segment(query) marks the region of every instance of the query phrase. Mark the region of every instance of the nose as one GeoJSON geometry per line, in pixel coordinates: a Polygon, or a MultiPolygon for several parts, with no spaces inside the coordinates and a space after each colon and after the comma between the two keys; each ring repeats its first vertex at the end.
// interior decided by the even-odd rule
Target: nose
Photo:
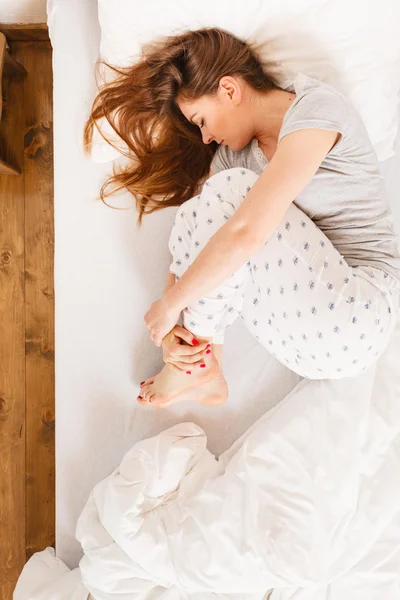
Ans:
{"type": "Polygon", "coordinates": [[[208,144],[212,141],[213,137],[210,134],[203,131],[202,130],[202,135],[203,143],[208,144]]]}

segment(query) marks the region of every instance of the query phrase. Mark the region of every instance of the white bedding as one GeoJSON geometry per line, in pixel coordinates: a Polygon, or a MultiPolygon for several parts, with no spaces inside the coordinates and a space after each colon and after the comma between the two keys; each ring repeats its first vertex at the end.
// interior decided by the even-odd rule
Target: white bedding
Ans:
{"type": "MultiPolygon", "coordinates": [[[[165,35],[171,35],[190,29],[205,27],[220,27],[247,41],[256,42],[261,59],[268,62],[268,71],[274,73],[281,86],[285,87],[290,84],[297,71],[331,84],[349,97],[363,120],[379,160],[385,160],[393,155],[393,145],[398,129],[398,105],[400,89],[400,39],[398,28],[400,17],[400,3],[396,0],[292,0],[285,2],[278,0],[246,0],[245,6],[242,0],[205,0],[198,2],[175,0],[166,6],[164,0],[150,0],[139,7],[130,0],[98,0],[101,31],[100,54],[108,63],[128,66],[141,55],[143,45],[165,35]]],[[[104,160],[107,154],[116,156],[116,149],[98,147],[94,155],[95,160],[104,160]]],[[[124,143],[119,139],[116,146],[124,148],[124,143]]]]}
{"type": "MultiPolygon", "coordinates": [[[[80,582],[80,570],[68,571],[78,565],[83,550],[75,537],[76,522],[93,487],[117,467],[125,453],[139,440],[155,436],[176,424],[193,422],[206,433],[208,452],[218,457],[254,424],[259,427],[258,419],[287,396],[300,379],[264,351],[238,321],[228,332],[224,352],[224,369],[230,390],[229,400],[223,407],[211,408],[185,404],[161,411],[141,408],[135,401],[140,381],[152,374],[161,366],[160,351],[151,344],[142,318],[152,301],[161,294],[168,267],[167,243],[175,209],[162,211],[146,218],[142,230],[136,228],[134,211],[113,211],[95,200],[110,166],[95,164],[83,155],[80,136],[95,91],[93,68],[98,55],[100,40],[96,0],[49,0],[48,8],[50,33],[53,46],[54,82],[55,205],[56,254],[55,259],[56,321],[56,401],[57,423],[56,450],[57,472],[57,561],[48,553],[35,555],[28,563],[17,599],[85,600],[88,592],[80,582]],[[52,592],[47,588],[46,577],[58,577],[62,573],[64,579],[55,581],[52,592]]],[[[389,410],[394,397],[400,399],[399,387],[395,371],[382,359],[382,373],[379,385],[379,411],[389,410]]],[[[393,203],[398,199],[400,188],[398,155],[383,165],[393,203]]],[[[287,421],[281,423],[286,435],[294,436],[300,430],[292,425],[298,398],[293,398],[272,415],[286,415],[287,421]]],[[[357,383],[358,394],[349,402],[349,419],[359,417],[352,409],[361,408],[368,420],[368,395],[357,383]]],[[[397,487],[389,496],[384,486],[380,511],[393,518],[392,498],[400,504],[397,487]]],[[[263,420],[267,444],[272,443],[277,423],[269,412],[263,420]]],[[[319,415],[321,432],[330,407],[323,396],[320,408],[310,412],[310,417],[319,415]]],[[[386,541],[374,546],[382,559],[398,548],[386,541]]],[[[355,501],[351,518],[340,521],[343,533],[358,522],[355,501]]],[[[274,592],[273,600],[301,599],[290,586],[286,594],[274,592]]],[[[378,588],[388,600],[397,600],[400,594],[390,596],[382,586],[385,570],[384,565],[378,588]]],[[[367,588],[371,587],[375,573],[366,562],[360,581],[372,572],[367,588]]],[[[399,420],[394,422],[392,451],[400,455],[394,435],[399,432],[399,420]]],[[[397,201],[393,209],[400,224],[400,207],[397,201]]],[[[85,536],[99,534],[88,526],[85,536]]],[[[381,450],[369,442],[378,459],[381,450]]],[[[394,471],[386,481],[396,484],[394,471]]],[[[153,547],[152,552],[167,550],[162,546],[153,547]]],[[[345,463],[341,466],[355,469],[357,465],[345,463]]],[[[281,568],[289,568],[291,563],[284,562],[281,568]]],[[[377,517],[377,527],[383,524],[377,517]]]]}
{"type": "MultiPolygon", "coordinates": [[[[74,536],[77,519],[93,486],[119,464],[122,456],[137,440],[154,435],[177,423],[188,420],[196,423],[206,431],[210,451],[219,456],[269,408],[281,400],[301,379],[259,346],[239,321],[228,330],[224,352],[224,370],[230,390],[229,402],[216,409],[189,403],[157,411],[139,406],[136,402],[140,382],[157,372],[163,366],[161,352],[151,342],[143,318],[151,303],[162,294],[169,265],[168,241],[176,208],[168,209],[147,217],[141,230],[136,227],[136,214],[133,210],[117,211],[106,207],[96,199],[110,166],[96,164],[82,154],[81,134],[95,90],[93,70],[99,50],[99,30],[95,0],[52,0],[49,4],[49,29],[53,46],[54,86],[55,268],[56,414],[57,425],[56,444],[56,535],[57,555],[71,568],[78,564],[82,551],[74,536]],[[245,410],[242,399],[246,393],[245,410]]],[[[126,193],[117,199],[122,202],[131,201],[126,193]]]]}
{"type": "Polygon", "coordinates": [[[77,523],[77,536],[85,552],[79,568],[71,572],[48,550],[32,557],[21,577],[13,600],[85,600],[89,592],[95,600],[229,600],[262,600],[272,588],[271,600],[398,600],[400,592],[400,381],[396,355],[400,343],[400,320],[393,339],[378,365],[359,377],[348,380],[304,380],[280,403],[266,414],[218,460],[207,449],[207,436],[197,424],[184,422],[136,444],[107,478],[95,486],[77,523]]]}

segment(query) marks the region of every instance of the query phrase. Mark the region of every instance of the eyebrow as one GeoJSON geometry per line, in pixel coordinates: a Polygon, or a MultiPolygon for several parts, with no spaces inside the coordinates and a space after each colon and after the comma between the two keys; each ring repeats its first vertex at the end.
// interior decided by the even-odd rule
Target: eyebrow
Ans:
{"type": "Polygon", "coordinates": [[[191,116],[189,120],[194,124],[196,123],[193,123],[192,118],[193,120],[193,117],[197,115],[197,112],[195,113],[191,116]]]}

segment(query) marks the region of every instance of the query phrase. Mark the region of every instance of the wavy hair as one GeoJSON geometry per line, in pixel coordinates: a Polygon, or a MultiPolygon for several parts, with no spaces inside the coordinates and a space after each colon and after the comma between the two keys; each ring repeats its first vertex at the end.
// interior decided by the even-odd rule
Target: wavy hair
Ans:
{"type": "Polygon", "coordinates": [[[188,100],[196,100],[205,95],[216,96],[221,77],[228,75],[242,77],[253,90],[264,91],[279,88],[276,80],[266,73],[254,46],[219,28],[203,28],[158,40],[144,46],[139,61],[127,67],[117,67],[99,59],[96,64],[96,69],[103,65],[112,70],[114,79],[98,87],[99,91],[93,103],[90,116],[84,127],[84,146],[86,155],[91,153],[94,126],[108,143],[116,147],[101,130],[99,120],[106,119],[116,134],[126,144],[126,150],[121,152],[131,159],[125,167],[117,169],[114,164],[113,174],[103,185],[100,192],[101,200],[124,188],[130,191],[136,200],[139,226],[144,215],[166,207],[177,206],[196,195],[209,174],[210,166],[218,145],[215,141],[204,145],[199,128],[187,120],[180,110],[176,101],[179,94],[188,100]]]}

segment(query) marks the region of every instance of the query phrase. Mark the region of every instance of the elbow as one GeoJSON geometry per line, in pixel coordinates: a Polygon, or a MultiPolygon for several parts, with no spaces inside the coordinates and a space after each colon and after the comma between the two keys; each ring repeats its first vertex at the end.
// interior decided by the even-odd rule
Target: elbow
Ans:
{"type": "Polygon", "coordinates": [[[240,225],[234,225],[232,229],[233,239],[234,237],[234,243],[240,245],[241,248],[246,248],[251,251],[256,251],[262,247],[266,241],[266,236],[261,234],[254,225],[251,226],[242,224],[240,225]]]}

